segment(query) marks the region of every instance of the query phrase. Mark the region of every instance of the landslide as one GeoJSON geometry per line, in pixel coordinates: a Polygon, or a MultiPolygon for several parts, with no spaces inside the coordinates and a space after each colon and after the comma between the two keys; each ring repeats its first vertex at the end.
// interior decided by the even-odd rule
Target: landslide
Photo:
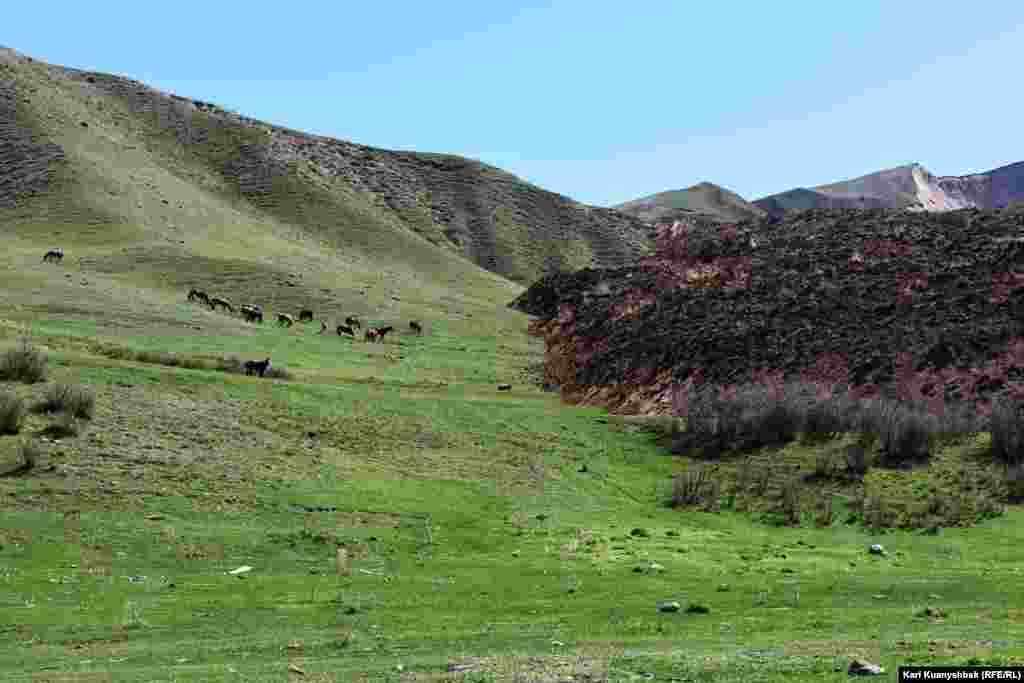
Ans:
{"type": "MultiPolygon", "coordinates": [[[[892,387],[898,352],[910,352],[915,369],[974,368],[984,372],[1024,330],[1024,278],[1013,275],[1024,270],[1024,209],[967,209],[939,214],[885,210],[812,210],[791,215],[779,222],[747,221],[719,229],[680,225],[660,231],[657,255],[630,267],[552,274],[529,286],[510,306],[537,317],[530,330],[546,340],[545,379],[560,388],[566,400],[604,406],[622,413],[668,413],[673,389],[693,375],[720,386],[753,382],[756,370],[783,371],[786,380],[797,378],[823,359],[842,357],[849,372],[849,386],[892,387]]],[[[1018,353],[1001,379],[994,370],[976,385],[979,399],[1007,391],[1006,381],[1024,377],[1024,354],[1018,353]]],[[[957,399],[956,390],[947,387],[947,395],[957,399]]]]}

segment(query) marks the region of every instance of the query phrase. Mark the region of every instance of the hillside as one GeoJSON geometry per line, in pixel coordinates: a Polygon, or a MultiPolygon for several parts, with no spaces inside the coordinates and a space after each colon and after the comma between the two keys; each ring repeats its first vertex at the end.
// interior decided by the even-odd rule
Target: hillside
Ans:
{"type": "MultiPolygon", "coordinates": [[[[391,281],[400,289],[404,278],[415,292],[431,281],[468,284],[476,281],[499,282],[491,276],[475,273],[474,264],[504,278],[526,283],[553,269],[622,263],[648,251],[649,234],[640,221],[608,209],[589,207],[524,182],[509,173],[476,161],[448,155],[389,151],[303,133],[257,121],[187,97],[163,93],[128,78],[46,64],[7,49],[0,49],[0,219],[25,239],[56,245],[67,240],[67,232],[91,223],[97,268],[120,272],[124,260],[174,261],[192,256],[248,263],[253,277],[239,292],[283,266],[260,256],[269,234],[307,252],[329,244],[335,256],[370,279],[374,273],[402,273],[391,281]],[[129,248],[130,257],[111,254],[113,245],[129,248]]],[[[190,272],[175,265],[162,275],[182,287],[190,272]]]]}
{"type": "Polygon", "coordinates": [[[685,189],[666,191],[617,205],[614,209],[632,215],[649,224],[668,222],[698,214],[729,222],[765,216],[764,210],[746,201],[737,194],[709,182],[703,182],[685,189]]]}
{"type": "Polygon", "coordinates": [[[1020,270],[1024,268],[1024,210],[981,211],[973,209],[945,213],[833,210],[816,210],[795,214],[773,224],[751,221],[738,224],[736,238],[725,238],[712,231],[664,235],[659,255],[631,268],[596,270],[548,277],[529,288],[512,305],[538,318],[533,330],[547,341],[546,373],[549,383],[562,386],[564,397],[627,412],[656,413],[670,412],[672,391],[697,373],[703,382],[721,386],[748,384],[762,372],[782,372],[787,380],[815,370],[814,364],[841,357],[845,384],[869,392],[890,391],[898,372],[894,349],[910,354],[915,368],[947,372],[973,368],[970,382],[944,375],[942,382],[962,398],[968,384],[981,401],[1009,390],[1003,371],[1013,380],[1024,374],[1024,360],[1016,350],[1002,367],[994,361],[1022,336],[1020,270]]]}
{"type": "Polygon", "coordinates": [[[800,188],[769,196],[755,201],[755,205],[774,216],[779,216],[787,211],[813,209],[859,209],[882,208],[933,211],[945,211],[966,208],[1000,208],[1024,199],[1024,161],[982,173],[964,176],[935,176],[919,164],[910,164],[865,175],[857,178],[819,186],[812,189],[800,188]]]}

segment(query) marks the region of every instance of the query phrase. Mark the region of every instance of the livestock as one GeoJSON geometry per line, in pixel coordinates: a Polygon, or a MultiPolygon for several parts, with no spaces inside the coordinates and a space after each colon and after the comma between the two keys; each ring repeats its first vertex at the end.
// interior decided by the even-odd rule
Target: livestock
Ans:
{"type": "Polygon", "coordinates": [[[345,319],[345,324],[349,326],[354,328],[361,329],[361,323],[357,317],[350,316],[345,319]]]}
{"type": "Polygon", "coordinates": [[[376,329],[377,339],[378,342],[383,341],[384,336],[395,328],[392,326],[386,326],[388,327],[380,328],[376,329]]]}
{"type": "Polygon", "coordinates": [[[327,326],[325,322],[321,321],[321,328],[318,334],[322,334],[327,331],[327,326]]]}
{"type": "Polygon", "coordinates": [[[191,289],[188,295],[188,301],[194,301],[196,300],[201,301],[207,305],[209,305],[209,299],[208,295],[204,292],[196,289],[191,289]]]}
{"type": "Polygon", "coordinates": [[[278,323],[283,326],[290,327],[294,324],[294,318],[289,315],[281,312],[278,316],[278,323]]]}
{"type": "Polygon", "coordinates": [[[299,314],[298,318],[300,322],[311,322],[313,319],[313,311],[309,309],[303,309],[299,314]]]}
{"type": "Polygon", "coordinates": [[[409,325],[410,329],[418,335],[422,335],[423,330],[421,324],[417,321],[411,321],[409,325]]]}
{"type": "Polygon", "coordinates": [[[342,336],[342,334],[346,334],[350,336],[355,337],[355,333],[351,326],[342,325],[338,325],[336,329],[338,336],[342,336]]]}
{"type": "Polygon", "coordinates": [[[51,249],[52,250],[47,251],[43,258],[43,262],[46,262],[52,260],[59,262],[61,262],[63,257],[63,252],[61,248],[51,249]]]}
{"type": "Polygon", "coordinates": [[[243,317],[249,322],[256,322],[263,323],[263,311],[252,307],[243,306],[240,310],[243,317]]]}
{"type": "Polygon", "coordinates": [[[211,309],[215,310],[218,305],[223,307],[232,312],[234,312],[234,309],[230,301],[225,298],[215,296],[209,298],[209,301],[211,309]]]}
{"type": "Polygon", "coordinates": [[[366,330],[364,337],[364,341],[369,342],[376,341],[378,334],[377,330],[373,328],[370,328],[366,330]]]}
{"type": "Polygon", "coordinates": [[[244,364],[246,375],[251,375],[256,373],[262,378],[270,364],[270,359],[269,357],[262,361],[246,361],[244,364]]]}

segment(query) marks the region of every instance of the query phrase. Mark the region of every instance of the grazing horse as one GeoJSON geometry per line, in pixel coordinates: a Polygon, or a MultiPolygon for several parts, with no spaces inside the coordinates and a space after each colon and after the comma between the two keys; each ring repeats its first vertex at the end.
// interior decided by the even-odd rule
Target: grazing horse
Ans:
{"type": "Polygon", "coordinates": [[[263,323],[263,312],[259,308],[247,305],[243,305],[240,310],[244,318],[249,322],[256,322],[263,323]]]}
{"type": "Polygon", "coordinates": [[[355,332],[351,326],[342,325],[338,325],[336,329],[337,335],[340,336],[346,334],[354,338],[355,338],[355,332]]]}
{"type": "Polygon", "coordinates": [[[354,328],[361,329],[361,323],[357,317],[350,316],[345,319],[345,324],[349,326],[354,328]]]}
{"type": "Polygon", "coordinates": [[[311,322],[313,319],[313,311],[309,309],[303,309],[299,314],[298,318],[300,322],[311,322]]]}
{"type": "Polygon", "coordinates": [[[381,342],[383,341],[384,336],[395,328],[392,326],[386,326],[388,327],[380,328],[376,329],[377,336],[376,341],[381,342]]]}
{"type": "Polygon", "coordinates": [[[378,336],[377,330],[373,328],[370,328],[366,330],[364,337],[364,341],[369,342],[376,341],[378,336]]]}
{"type": "Polygon", "coordinates": [[[294,318],[289,315],[281,312],[278,316],[278,323],[283,326],[290,327],[294,324],[294,318]]]}
{"type": "Polygon", "coordinates": [[[250,375],[257,373],[262,378],[270,364],[270,359],[269,357],[262,361],[245,361],[244,366],[246,375],[250,375]]]}
{"type": "Polygon", "coordinates": [[[188,295],[188,301],[192,302],[197,300],[209,305],[209,299],[208,295],[204,292],[196,289],[191,289],[188,295]]]}
{"type": "Polygon", "coordinates": [[[232,305],[229,300],[221,297],[214,296],[209,298],[209,301],[211,309],[216,310],[216,307],[219,305],[228,310],[234,312],[232,305]]]}
{"type": "Polygon", "coordinates": [[[327,331],[327,326],[325,322],[321,321],[321,328],[318,334],[322,334],[327,331]]]}
{"type": "Polygon", "coordinates": [[[421,324],[417,321],[411,321],[409,325],[410,329],[418,335],[422,335],[423,330],[421,324]]]}
{"type": "Polygon", "coordinates": [[[52,250],[47,251],[43,258],[43,262],[46,262],[52,260],[59,262],[61,262],[63,257],[63,252],[61,248],[51,249],[52,250]]]}

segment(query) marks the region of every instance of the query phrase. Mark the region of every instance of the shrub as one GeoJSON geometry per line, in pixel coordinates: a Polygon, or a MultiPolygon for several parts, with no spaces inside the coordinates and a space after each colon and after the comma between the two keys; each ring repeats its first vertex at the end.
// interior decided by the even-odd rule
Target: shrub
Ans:
{"type": "Polygon", "coordinates": [[[1016,503],[1024,502],[1024,463],[1018,463],[1006,466],[1004,478],[1007,502],[1016,503]]]}
{"type": "Polygon", "coordinates": [[[741,390],[733,388],[722,390],[708,385],[698,388],[687,401],[686,430],[673,441],[673,452],[680,453],[695,448],[701,448],[705,457],[715,457],[728,448],[754,448],[783,444],[794,439],[800,427],[802,410],[798,400],[775,396],[769,387],[749,386],[741,390]]]}
{"type": "Polygon", "coordinates": [[[1016,405],[1008,399],[1000,398],[993,401],[991,414],[989,418],[989,427],[991,435],[991,455],[998,461],[1006,465],[1018,465],[1024,462],[1024,425],[1016,405]]]}
{"type": "Polygon", "coordinates": [[[936,431],[933,417],[893,401],[878,399],[871,402],[864,416],[864,431],[877,435],[879,442],[879,454],[881,463],[888,466],[898,466],[926,459],[930,452],[932,433],[936,431]]]}
{"type": "Polygon", "coordinates": [[[23,338],[15,348],[6,350],[0,358],[0,380],[9,381],[18,381],[30,384],[46,380],[46,356],[34,348],[28,340],[23,338]]]}
{"type": "Polygon", "coordinates": [[[23,399],[11,392],[5,392],[0,393],[0,434],[16,434],[20,431],[21,425],[25,412],[25,405],[23,399]]]}
{"type": "Polygon", "coordinates": [[[710,507],[717,501],[718,493],[718,485],[708,475],[704,467],[680,473],[674,476],[670,503],[671,507],[688,506],[697,506],[710,507]]]}
{"type": "Polygon", "coordinates": [[[845,451],[845,455],[847,467],[847,472],[854,477],[862,477],[867,473],[869,465],[868,451],[865,444],[859,443],[847,447],[845,451]]]}
{"type": "Polygon", "coordinates": [[[42,400],[33,405],[32,410],[38,413],[51,413],[66,412],[77,418],[86,419],[92,419],[95,409],[95,392],[88,386],[61,384],[53,384],[48,389],[42,400]]]}

